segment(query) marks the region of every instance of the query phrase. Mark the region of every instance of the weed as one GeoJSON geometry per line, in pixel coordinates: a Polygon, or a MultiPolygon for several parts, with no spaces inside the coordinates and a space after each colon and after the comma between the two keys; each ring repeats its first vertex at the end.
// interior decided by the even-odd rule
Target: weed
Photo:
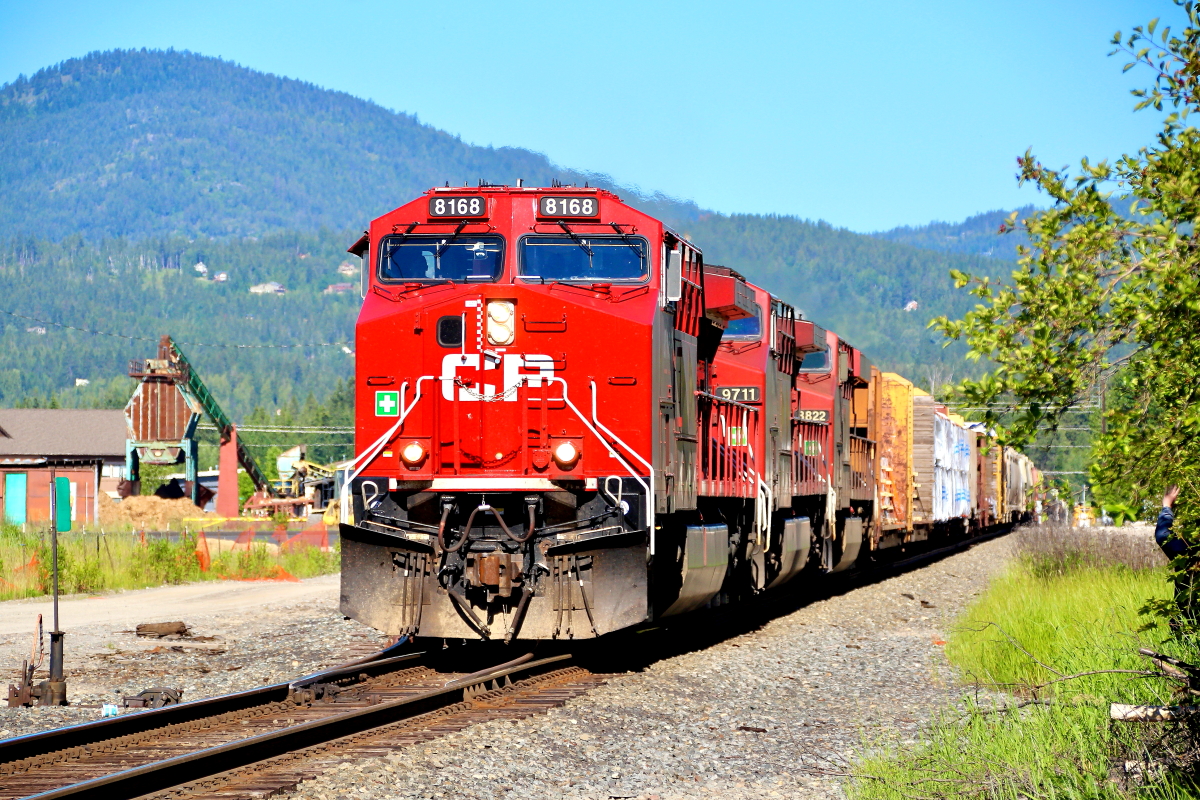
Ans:
{"type": "MultiPolygon", "coordinates": [[[[60,589],[63,594],[108,591],[227,578],[258,579],[292,576],[303,578],[336,572],[340,562],[340,549],[335,547],[326,552],[311,546],[290,547],[287,552],[276,555],[263,543],[255,544],[250,550],[226,551],[214,557],[209,571],[202,571],[195,553],[197,539],[191,534],[143,537],[132,533],[73,532],[59,535],[59,567],[60,589]]],[[[49,536],[44,532],[22,530],[20,526],[0,525],[0,600],[38,596],[50,592],[52,585],[52,560],[49,536]]]]}
{"type": "MultiPolygon", "coordinates": [[[[1108,703],[1161,704],[1173,702],[1171,688],[1165,681],[1128,674],[1099,673],[1063,680],[1078,673],[1117,669],[1145,671],[1148,663],[1135,654],[1140,645],[1186,657],[1161,629],[1139,632],[1139,610],[1148,598],[1170,596],[1165,569],[1134,569],[1121,565],[1097,565],[1094,559],[1065,552],[1055,556],[1044,551],[1017,559],[966,612],[949,635],[945,653],[962,678],[974,686],[957,707],[945,710],[930,726],[923,741],[916,744],[874,743],[874,753],[856,766],[849,793],[857,800],[892,798],[1128,798],[1127,780],[1113,778],[1114,763],[1154,763],[1147,731],[1134,725],[1115,726],[1108,722],[1108,703]]],[[[1167,798],[1196,796],[1186,779],[1172,775],[1137,790],[1148,796],[1167,798]]]]}

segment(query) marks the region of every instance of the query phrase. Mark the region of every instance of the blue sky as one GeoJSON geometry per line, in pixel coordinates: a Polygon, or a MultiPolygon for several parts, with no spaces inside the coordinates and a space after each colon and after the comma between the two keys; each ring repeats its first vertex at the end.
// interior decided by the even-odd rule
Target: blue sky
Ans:
{"type": "MultiPolygon", "coordinates": [[[[361,96],[483,145],[513,145],[540,151],[562,166],[610,174],[618,182],[685,198],[717,211],[789,214],[862,231],[966,217],[974,213],[1040,201],[1035,192],[1015,185],[1015,157],[1030,147],[1050,166],[1119,155],[1149,142],[1158,126],[1149,112],[1133,113],[1129,89],[1147,83],[1146,72],[1121,73],[1121,57],[1107,57],[1111,35],[1157,16],[1180,17],[1169,1],[915,2],[652,2],[304,2],[96,2],[0,0],[0,83],[89,51],[137,47],[186,49],[361,96]]],[[[500,183],[518,176],[483,176],[500,183]]]]}

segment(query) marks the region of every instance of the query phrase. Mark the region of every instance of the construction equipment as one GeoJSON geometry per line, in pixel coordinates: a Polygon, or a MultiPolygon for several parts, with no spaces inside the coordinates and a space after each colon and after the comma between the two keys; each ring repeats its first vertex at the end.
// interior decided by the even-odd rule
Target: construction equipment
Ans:
{"type": "Polygon", "coordinates": [[[279,466],[280,480],[270,483],[275,492],[274,496],[261,492],[255,492],[245,503],[243,510],[249,513],[270,514],[284,511],[296,516],[306,515],[313,511],[321,511],[334,499],[336,492],[335,465],[322,465],[299,458],[292,462],[289,470],[279,466]]]}
{"type": "Polygon", "coordinates": [[[277,493],[246,447],[238,440],[235,426],[221,408],[192,365],[169,335],[163,335],[159,342],[157,358],[130,361],[129,376],[141,380],[125,410],[128,426],[126,473],[131,481],[140,480],[139,464],[178,464],[181,458],[185,461],[185,479],[190,485],[191,500],[198,501],[200,488],[197,479],[197,446],[195,432],[201,414],[207,415],[217,429],[222,449],[220,487],[230,486],[234,497],[237,492],[236,468],[224,454],[230,449],[236,453],[236,463],[241,465],[259,493],[268,498],[276,497],[277,493]]]}
{"type": "Polygon", "coordinates": [[[335,474],[335,468],[331,465],[323,465],[303,459],[297,459],[289,476],[273,483],[280,495],[300,497],[306,495],[306,487],[311,484],[332,480],[335,474]]]}

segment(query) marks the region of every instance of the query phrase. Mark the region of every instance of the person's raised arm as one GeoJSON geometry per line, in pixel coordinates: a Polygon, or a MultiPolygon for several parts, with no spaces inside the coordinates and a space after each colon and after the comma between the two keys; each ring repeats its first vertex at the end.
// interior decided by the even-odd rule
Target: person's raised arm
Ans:
{"type": "Polygon", "coordinates": [[[1179,485],[1171,485],[1166,490],[1162,499],[1162,506],[1165,508],[1172,509],[1175,501],[1179,493],[1179,485]]]}
{"type": "Polygon", "coordinates": [[[1162,499],[1162,507],[1157,518],[1155,530],[1155,541],[1170,559],[1185,554],[1188,546],[1179,538],[1172,535],[1172,528],[1174,520],[1172,507],[1179,493],[1179,488],[1176,484],[1167,488],[1162,499]]]}

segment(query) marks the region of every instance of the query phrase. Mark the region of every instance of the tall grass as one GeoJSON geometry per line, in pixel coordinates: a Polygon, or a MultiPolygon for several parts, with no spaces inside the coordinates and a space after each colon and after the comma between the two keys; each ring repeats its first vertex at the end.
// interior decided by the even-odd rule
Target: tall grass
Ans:
{"type": "MultiPolygon", "coordinates": [[[[1165,569],[1135,570],[1120,566],[1097,567],[1084,563],[1026,556],[993,582],[986,593],[957,621],[945,647],[948,658],[966,681],[997,686],[1019,693],[1031,693],[1031,687],[1057,677],[1046,665],[1063,674],[1110,668],[1144,668],[1148,663],[1136,655],[1137,646],[1167,648],[1162,632],[1135,633],[1143,623],[1137,611],[1149,598],[1170,596],[1165,569]]],[[[1047,687],[1056,694],[1089,692],[1102,693],[1133,688],[1129,676],[1095,675],[1047,687]]]]}
{"type": "MultiPolygon", "coordinates": [[[[196,539],[188,533],[172,538],[122,533],[83,532],[60,534],[58,552],[60,593],[89,593],[221,579],[268,579],[289,576],[304,578],[337,572],[341,556],[337,545],[325,552],[313,546],[296,546],[274,555],[265,544],[257,543],[247,550],[227,551],[213,555],[208,570],[203,570],[196,554],[196,539]]],[[[52,584],[50,539],[47,533],[23,531],[19,526],[5,525],[0,528],[0,600],[39,596],[50,592],[52,584]]]]}
{"type": "Polygon", "coordinates": [[[1174,776],[1140,788],[1130,783],[1125,764],[1153,762],[1158,757],[1150,728],[1108,720],[1109,702],[1164,704],[1173,702],[1171,686],[1161,679],[1106,672],[1078,677],[1078,673],[1118,669],[1145,671],[1153,667],[1135,651],[1140,646],[1183,656],[1161,628],[1143,631],[1139,609],[1150,597],[1166,598],[1171,593],[1164,569],[1134,569],[1121,565],[1098,565],[1091,559],[1022,555],[959,620],[948,638],[946,655],[968,688],[959,705],[941,712],[919,745],[873,742],[873,754],[857,766],[849,791],[854,798],[1124,798],[1134,792],[1147,797],[1195,797],[1195,787],[1174,776]]]}
{"type": "Polygon", "coordinates": [[[1167,566],[1168,560],[1156,543],[1153,536],[1153,525],[1138,524],[1120,528],[1110,527],[1074,528],[1048,525],[1026,526],[1015,531],[1008,539],[1016,553],[1052,563],[1080,564],[1085,563],[1096,565],[1121,564],[1136,569],[1147,569],[1167,566]]]}

